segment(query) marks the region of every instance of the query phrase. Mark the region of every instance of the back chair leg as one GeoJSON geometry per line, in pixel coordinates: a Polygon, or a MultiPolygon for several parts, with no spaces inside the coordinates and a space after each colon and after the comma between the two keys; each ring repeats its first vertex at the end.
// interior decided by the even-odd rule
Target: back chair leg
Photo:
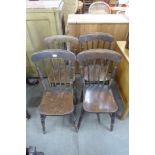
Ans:
{"type": "Polygon", "coordinates": [[[41,123],[43,132],[44,135],[45,133],[45,121],[46,115],[44,115],[40,114],[41,123]]]}
{"type": "Polygon", "coordinates": [[[115,112],[110,115],[111,117],[111,122],[110,131],[113,131],[115,120],[116,113],[115,112]]]}
{"type": "Polygon", "coordinates": [[[100,122],[100,118],[99,113],[96,113],[99,124],[100,122]]]}
{"type": "Polygon", "coordinates": [[[81,124],[82,118],[83,116],[85,111],[84,110],[82,106],[81,111],[81,112],[79,120],[77,127],[79,131],[79,129],[81,124]]]}

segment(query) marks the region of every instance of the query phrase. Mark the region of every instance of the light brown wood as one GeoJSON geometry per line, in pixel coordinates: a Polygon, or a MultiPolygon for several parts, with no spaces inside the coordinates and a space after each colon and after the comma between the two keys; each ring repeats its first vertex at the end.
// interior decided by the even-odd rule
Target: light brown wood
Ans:
{"type": "Polygon", "coordinates": [[[129,53],[128,49],[125,48],[126,41],[117,41],[117,45],[115,51],[117,51],[122,55],[122,59],[118,67],[117,75],[116,76],[116,80],[118,84],[118,86],[120,90],[122,98],[124,102],[124,110],[122,114],[121,115],[121,119],[124,119],[127,115],[129,111],[129,53]]]}
{"type": "MultiPolygon", "coordinates": [[[[120,40],[125,41],[128,33],[129,29],[128,19],[126,18],[122,15],[114,15],[110,14],[106,15],[88,15],[90,14],[82,15],[77,14],[75,15],[69,15],[68,20],[68,34],[73,36],[78,37],[83,34],[86,34],[94,32],[99,32],[108,33],[112,35],[114,39],[114,41],[120,41],[120,40]]],[[[116,43],[115,42],[112,44],[112,48],[113,50],[116,45],[116,43]]],[[[79,46],[78,51],[80,51],[80,47],[79,46]]]]}

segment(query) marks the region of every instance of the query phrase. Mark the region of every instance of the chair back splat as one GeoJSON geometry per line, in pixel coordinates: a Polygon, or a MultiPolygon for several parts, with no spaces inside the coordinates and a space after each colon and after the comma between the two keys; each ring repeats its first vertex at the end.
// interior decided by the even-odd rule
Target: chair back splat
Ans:
{"type": "Polygon", "coordinates": [[[121,59],[121,55],[118,53],[112,50],[106,49],[92,49],[81,52],[77,56],[77,61],[79,62],[80,66],[80,71],[82,76],[85,81],[85,84],[94,84],[99,83],[97,84],[104,83],[108,80],[109,81],[110,81],[114,78],[117,67],[118,64],[121,59]]]}
{"type": "Polygon", "coordinates": [[[111,49],[111,45],[113,41],[113,36],[109,34],[101,32],[95,32],[93,33],[86,34],[84,35],[80,35],[79,39],[80,47],[80,51],[91,49],[102,48],[111,49]]]}
{"type": "Polygon", "coordinates": [[[56,49],[47,49],[49,50],[44,50],[33,54],[31,58],[33,63],[35,64],[38,74],[42,82],[43,86],[45,90],[47,89],[44,81],[44,77],[47,77],[49,82],[50,86],[63,85],[68,86],[66,85],[70,85],[71,86],[74,80],[74,63],[76,59],[76,56],[71,52],[66,52],[66,50],[56,49]]]}

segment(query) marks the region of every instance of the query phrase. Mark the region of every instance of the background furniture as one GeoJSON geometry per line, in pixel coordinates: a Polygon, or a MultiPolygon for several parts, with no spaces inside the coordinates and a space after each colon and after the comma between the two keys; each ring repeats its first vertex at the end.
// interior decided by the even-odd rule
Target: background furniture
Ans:
{"type": "Polygon", "coordinates": [[[111,12],[109,5],[107,3],[103,2],[99,1],[101,2],[95,2],[90,5],[88,11],[89,14],[110,14],[111,12]]]}
{"type": "MultiPolygon", "coordinates": [[[[68,35],[72,35],[73,36],[78,37],[83,34],[86,34],[96,32],[100,32],[107,33],[112,35],[114,39],[114,41],[111,48],[112,48],[113,50],[116,45],[116,41],[125,41],[129,31],[129,22],[127,18],[122,15],[112,14],[101,15],[87,14],[77,14],[73,15],[74,14],[70,15],[69,14],[67,26],[68,35]]],[[[80,46],[78,49],[79,53],[80,51],[80,46]]]]}
{"type": "Polygon", "coordinates": [[[89,50],[83,51],[77,55],[77,61],[79,61],[81,74],[83,78],[85,82],[83,93],[84,98],[83,99],[83,106],[79,120],[78,126],[78,130],[79,129],[82,118],[84,111],[97,114],[98,120],[100,123],[99,113],[109,113],[111,117],[111,123],[110,130],[112,131],[113,129],[115,117],[115,112],[117,111],[118,107],[113,95],[111,88],[110,88],[112,80],[114,79],[116,70],[119,62],[121,59],[121,55],[114,51],[106,49],[91,49],[89,50]],[[110,79],[108,80],[110,81],[108,85],[105,84],[106,79],[110,79]],[[85,80],[86,75],[88,80],[85,80]],[[104,77],[103,75],[104,72],[104,77]],[[89,76],[92,75],[94,76],[89,76]]]}
{"type": "Polygon", "coordinates": [[[120,117],[122,118],[120,119],[124,119],[127,115],[129,111],[129,51],[126,47],[125,49],[126,41],[117,41],[117,45],[115,49],[117,51],[122,55],[122,59],[118,67],[118,71],[116,76],[116,80],[118,84],[119,90],[120,90],[124,105],[124,110],[120,117]]]}
{"type": "Polygon", "coordinates": [[[27,1],[26,18],[26,73],[27,77],[36,77],[37,75],[37,71],[36,73],[35,67],[31,60],[31,55],[35,52],[45,49],[46,49],[46,46],[44,44],[43,39],[48,36],[59,34],[62,34],[62,22],[63,18],[62,13],[63,2],[60,0],[56,0],[58,1],[27,1]]]}
{"type": "Polygon", "coordinates": [[[77,12],[78,8],[78,0],[62,0],[64,3],[62,11],[63,11],[65,24],[66,26],[68,15],[71,14],[75,14],[77,12]]]}
{"type": "Polygon", "coordinates": [[[68,52],[64,50],[58,49],[50,49],[42,51],[33,54],[32,56],[32,60],[36,67],[36,69],[41,80],[42,84],[44,88],[44,93],[42,97],[41,104],[39,105],[39,109],[41,121],[43,132],[45,135],[45,120],[46,116],[59,116],[70,115],[72,119],[75,128],[76,130],[75,123],[74,111],[73,98],[73,82],[75,78],[74,67],[74,63],[76,58],[74,54],[72,52],[68,52]],[[39,64],[42,63],[46,71],[44,74],[39,64]],[[47,77],[48,77],[48,82],[46,83],[44,77],[43,79],[45,73],[47,77]]]}

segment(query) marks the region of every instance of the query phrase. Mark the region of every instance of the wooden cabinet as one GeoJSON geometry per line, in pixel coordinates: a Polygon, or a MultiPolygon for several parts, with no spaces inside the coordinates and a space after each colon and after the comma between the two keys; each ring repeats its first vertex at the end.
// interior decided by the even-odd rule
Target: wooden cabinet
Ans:
{"type": "Polygon", "coordinates": [[[62,28],[61,21],[62,19],[61,12],[63,4],[64,3],[60,0],[56,0],[58,1],[27,1],[26,18],[26,58],[27,62],[26,64],[27,72],[27,77],[30,77],[37,76],[35,68],[32,62],[31,61],[31,55],[35,52],[45,49],[46,49],[45,44],[44,46],[43,40],[45,37],[57,34],[62,34],[62,28]]]}
{"type": "Polygon", "coordinates": [[[86,14],[71,14],[73,15],[69,15],[67,25],[67,33],[70,35],[78,37],[83,34],[85,34],[93,32],[102,32],[111,34],[114,38],[114,41],[112,45],[112,49],[114,49],[116,45],[116,41],[125,41],[127,37],[129,30],[129,23],[128,19],[124,16],[122,15],[110,14],[106,15],[86,14]]]}
{"type": "Polygon", "coordinates": [[[129,111],[129,50],[125,48],[126,42],[127,41],[117,41],[117,45],[115,50],[121,54],[122,55],[122,59],[119,65],[116,77],[116,80],[118,84],[120,90],[124,105],[124,110],[121,116],[122,119],[126,117],[129,111]]]}

